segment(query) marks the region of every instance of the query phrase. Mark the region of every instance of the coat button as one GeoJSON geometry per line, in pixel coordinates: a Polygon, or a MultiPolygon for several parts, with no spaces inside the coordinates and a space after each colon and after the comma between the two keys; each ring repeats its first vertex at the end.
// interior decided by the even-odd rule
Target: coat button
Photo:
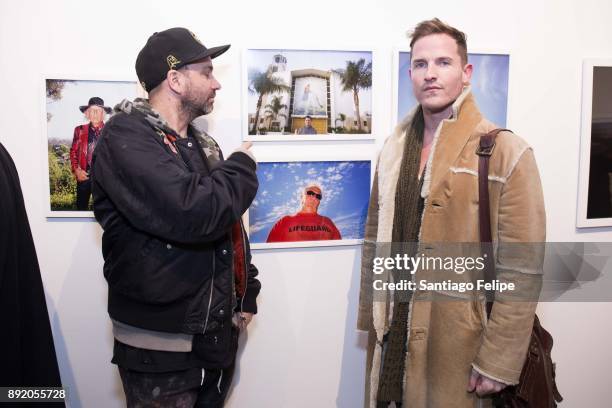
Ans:
{"type": "Polygon", "coordinates": [[[187,143],[188,147],[192,147],[193,145],[193,143],[191,142],[189,142],[187,143]]]}
{"type": "Polygon", "coordinates": [[[227,255],[228,251],[225,249],[223,249],[222,252],[223,255],[227,255]]]}
{"type": "Polygon", "coordinates": [[[219,310],[219,315],[222,316],[224,315],[224,310],[222,309],[219,310]]]}
{"type": "Polygon", "coordinates": [[[172,245],[171,244],[167,244],[166,247],[168,250],[172,249],[172,245]]]}

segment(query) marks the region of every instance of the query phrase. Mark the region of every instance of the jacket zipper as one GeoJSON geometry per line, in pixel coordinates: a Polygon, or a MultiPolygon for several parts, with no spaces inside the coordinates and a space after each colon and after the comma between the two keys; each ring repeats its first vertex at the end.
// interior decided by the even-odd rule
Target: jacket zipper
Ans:
{"type": "Polygon", "coordinates": [[[207,328],[208,320],[209,320],[210,310],[211,307],[214,288],[214,283],[216,264],[215,258],[216,254],[213,254],[212,275],[211,279],[211,283],[209,299],[208,303],[207,312],[205,320],[204,328],[202,333],[204,334],[207,328]]]}
{"type": "MultiPolygon", "coordinates": [[[[210,314],[210,309],[212,304],[212,300],[214,289],[214,284],[216,268],[216,254],[213,254],[212,273],[211,281],[210,292],[207,310],[204,327],[202,333],[204,334],[207,328],[208,323],[210,314]]],[[[203,160],[204,165],[210,174],[210,169],[208,159],[200,147],[197,138],[193,138],[198,145],[196,149],[199,153],[203,160]]],[[[180,158],[179,162],[183,164],[187,169],[190,169],[185,160],[180,150],[174,141],[173,144],[178,154],[172,156],[180,158]]],[[[164,131],[161,133],[165,135],[164,131]]],[[[203,376],[202,379],[203,382],[203,376]]]]}
{"type": "Polygon", "coordinates": [[[246,296],[248,288],[248,270],[246,252],[246,242],[244,225],[243,224],[242,219],[240,219],[241,234],[242,242],[242,246],[244,257],[244,265],[245,289],[241,299],[240,312],[243,313],[243,306],[244,300],[246,296]]]}

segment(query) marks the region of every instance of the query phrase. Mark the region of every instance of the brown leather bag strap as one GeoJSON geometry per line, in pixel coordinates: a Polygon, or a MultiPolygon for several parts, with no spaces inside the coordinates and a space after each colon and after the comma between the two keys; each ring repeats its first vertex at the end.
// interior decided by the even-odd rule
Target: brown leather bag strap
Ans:
{"type": "MultiPolygon", "coordinates": [[[[481,136],[479,146],[476,153],[479,157],[478,179],[479,187],[479,227],[481,247],[484,255],[486,254],[485,267],[485,281],[490,282],[495,279],[495,263],[492,251],[492,244],[489,191],[488,185],[489,161],[494,149],[497,135],[503,131],[511,131],[507,129],[497,128],[488,133],[481,136]]],[[[490,316],[492,308],[492,301],[487,301],[487,316],[490,316]]],[[[487,291],[487,299],[493,299],[493,291],[487,291]]]]}

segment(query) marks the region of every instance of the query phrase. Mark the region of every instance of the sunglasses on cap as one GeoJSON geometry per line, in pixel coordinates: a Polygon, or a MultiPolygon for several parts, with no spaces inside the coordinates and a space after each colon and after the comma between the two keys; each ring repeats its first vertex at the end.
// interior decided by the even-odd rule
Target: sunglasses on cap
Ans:
{"type": "Polygon", "coordinates": [[[319,200],[323,199],[322,198],[322,195],[310,190],[305,193],[310,196],[314,196],[319,200]]]}

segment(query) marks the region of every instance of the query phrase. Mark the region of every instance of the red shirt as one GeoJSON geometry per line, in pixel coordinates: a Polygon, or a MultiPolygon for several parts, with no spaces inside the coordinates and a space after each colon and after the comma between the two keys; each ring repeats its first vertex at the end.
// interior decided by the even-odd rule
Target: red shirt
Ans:
{"type": "Polygon", "coordinates": [[[294,215],[282,217],[272,228],[266,241],[267,242],[313,241],[322,240],[337,240],[341,239],[341,234],[331,219],[321,215],[313,213],[298,213],[294,215]]]}

